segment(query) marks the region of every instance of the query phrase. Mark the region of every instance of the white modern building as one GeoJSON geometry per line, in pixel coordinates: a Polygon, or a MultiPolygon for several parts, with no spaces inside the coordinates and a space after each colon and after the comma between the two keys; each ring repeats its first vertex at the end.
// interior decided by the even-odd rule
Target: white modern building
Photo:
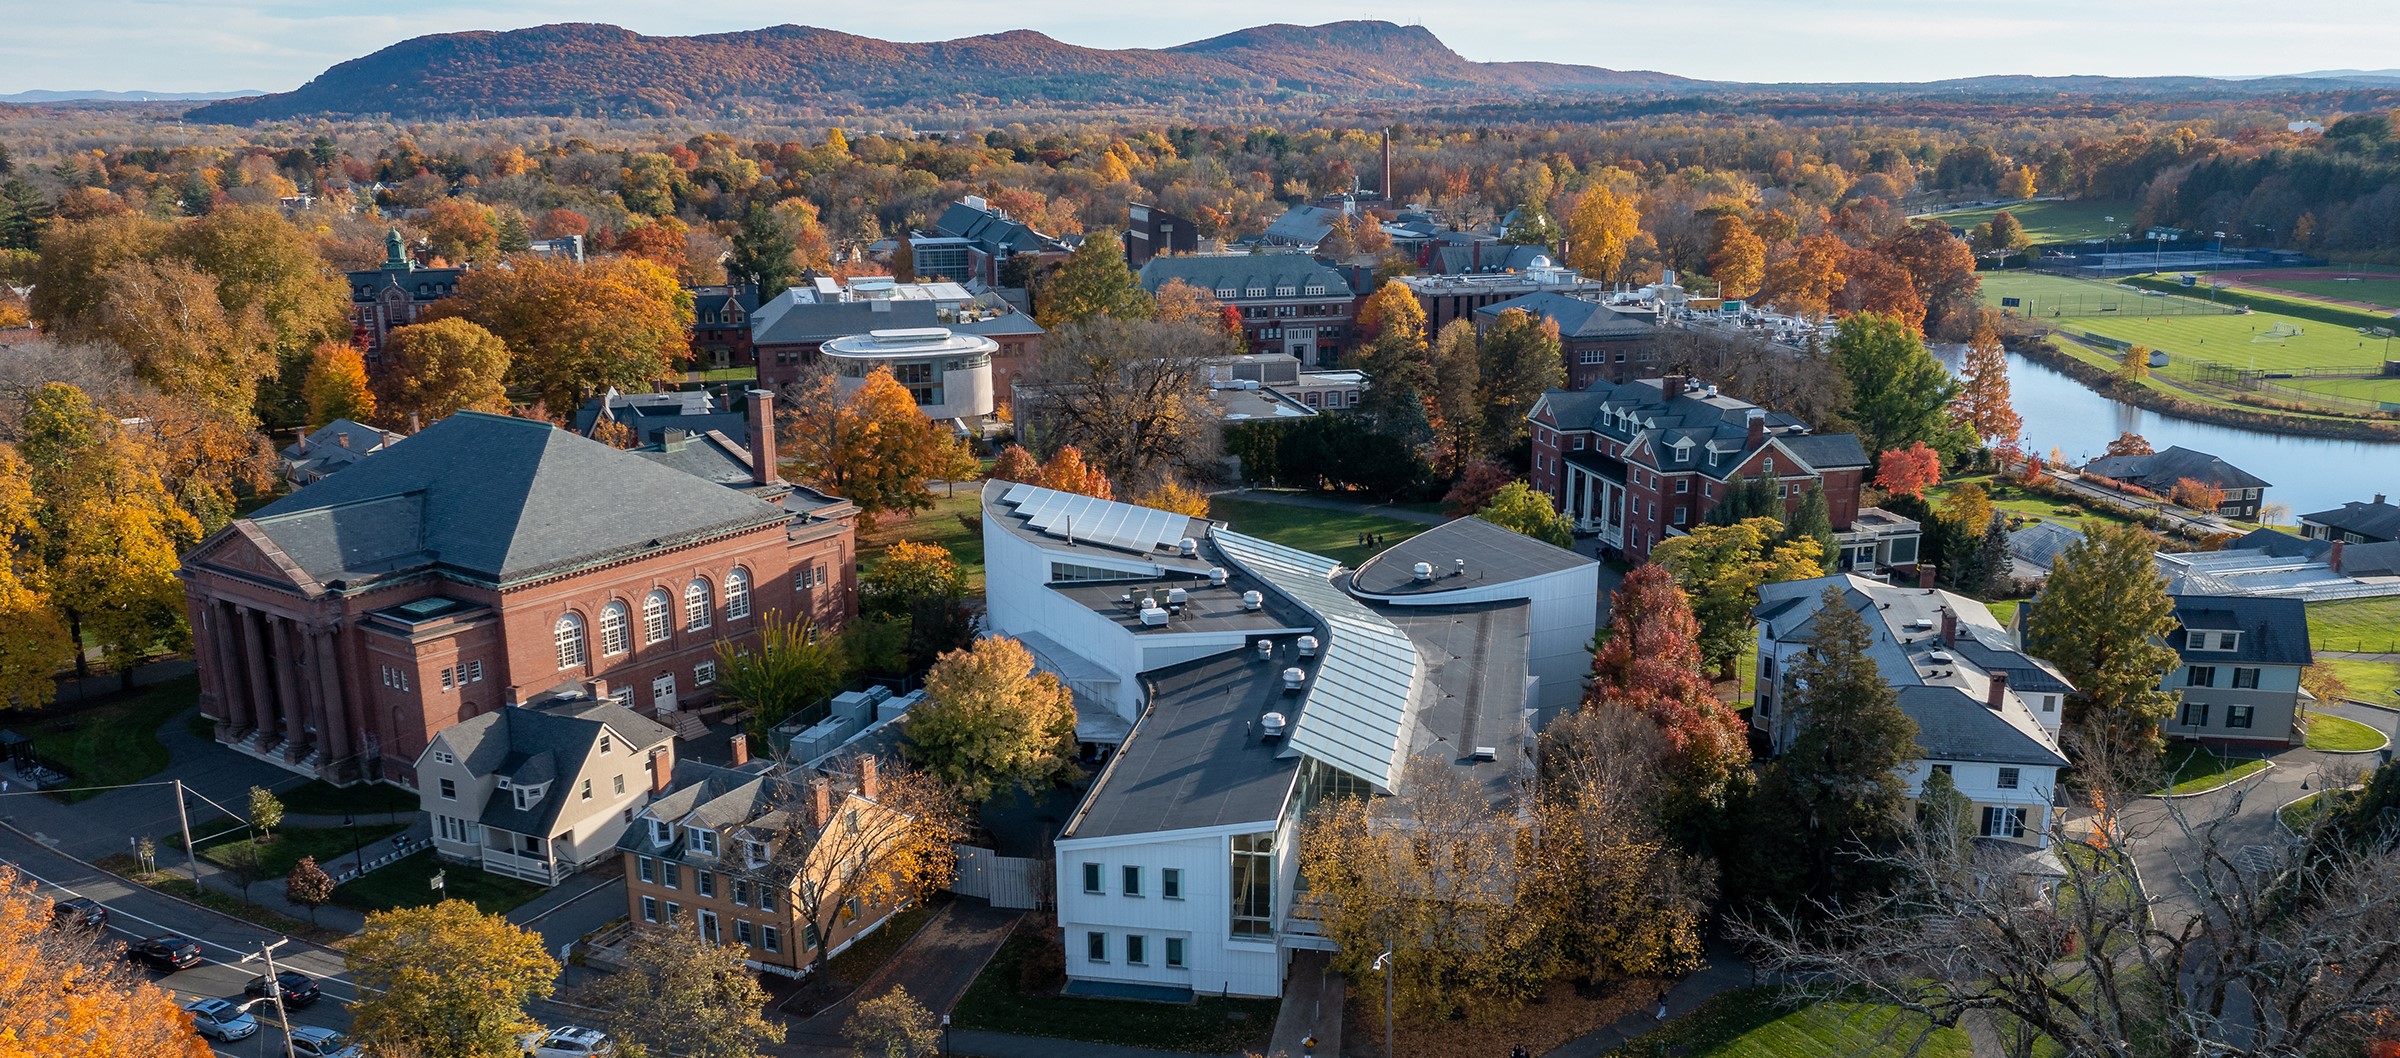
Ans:
{"type": "Polygon", "coordinates": [[[834,364],[838,389],[845,395],[854,392],[877,366],[889,368],[897,381],[910,392],[922,411],[931,419],[976,422],[992,415],[996,407],[991,357],[1000,347],[993,338],[936,327],[881,330],[824,341],[820,353],[834,364]]]}
{"type": "Polygon", "coordinates": [[[1785,705],[1786,679],[1811,644],[1827,587],[1840,586],[1844,601],[1865,620],[1872,637],[1867,653],[1897,694],[1899,707],[1915,721],[1920,758],[1910,763],[1905,774],[1913,798],[1933,771],[1945,772],[1973,805],[1968,819],[1978,836],[2047,849],[2059,771],[2069,764],[2058,745],[2065,696],[2074,689],[2053,665],[2024,654],[1982,603],[1939,589],[1902,587],[1852,574],[1761,585],[1758,618],[1758,668],[1752,722],[1778,754],[1789,745],[1807,719],[1785,705]]]}
{"type": "Polygon", "coordinates": [[[1056,842],[1058,911],[1072,993],[1161,998],[1207,993],[1278,996],[1290,952],[1332,946],[1306,914],[1293,914],[1300,870],[1295,841],[1302,816],[1325,795],[1393,793],[1404,763],[1417,756],[1464,770],[1497,799],[1512,797],[1531,776],[1537,717],[1549,704],[1573,699],[1590,655],[1575,663],[1557,644],[1588,645],[1594,630],[1596,562],[1470,518],[1433,529],[1352,570],[1331,559],[1243,535],[1218,522],[1000,481],[983,494],[990,629],[1019,639],[1076,693],[1079,739],[1109,759],[1056,842]]]}

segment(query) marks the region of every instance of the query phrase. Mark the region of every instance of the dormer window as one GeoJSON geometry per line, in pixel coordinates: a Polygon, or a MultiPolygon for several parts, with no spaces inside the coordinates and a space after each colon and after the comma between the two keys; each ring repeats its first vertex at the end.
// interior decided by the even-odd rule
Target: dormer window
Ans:
{"type": "Polygon", "coordinates": [[[504,791],[509,790],[513,787],[510,779],[503,777],[497,780],[497,788],[504,791]]]}
{"type": "Polygon", "coordinates": [[[2222,632],[2196,631],[2189,636],[2192,648],[2198,650],[2225,651],[2234,651],[2239,649],[2239,632],[2222,632]]]}
{"type": "Polygon", "coordinates": [[[673,837],[673,825],[667,821],[653,818],[649,822],[653,846],[663,848],[671,844],[673,837]]]}
{"type": "Polygon", "coordinates": [[[712,856],[716,855],[718,850],[718,836],[716,832],[708,829],[695,827],[692,832],[692,844],[695,851],[703,855],[712,856]]]}
{"type": "Polygon", "coordinates": [[[539,802],[546,791],[547,783],[531,785],[518,784],[512,790],[513,803],[518,810],[528,809],[539,802]]]}
{"type": "Polygon", "coordinates": [[[1771,475],[1775,474],[1775,464],[1772,456],[1767,456],[1762,459],[1762,474],[1771,475]]]}
{"type": "Polygon", "coordinates": [[[764,866],[768,857],[768,848],[765,843],[754,839],[745,838],[742,842],[746,863],[752,867],[764,866]]]}

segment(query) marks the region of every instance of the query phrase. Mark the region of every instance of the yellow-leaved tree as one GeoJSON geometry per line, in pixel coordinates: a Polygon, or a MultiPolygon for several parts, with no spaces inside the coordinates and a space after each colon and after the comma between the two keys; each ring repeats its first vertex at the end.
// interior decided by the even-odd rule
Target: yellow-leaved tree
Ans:
{"type": "Polygon", "coordinates": [[[383,355],[387,366],[377,404],[391,416],[417,416],[422,423],[430,423],[461,410],[504,412],[508,405],[504,384],[512,358],[506,343],[485,328],[467,319],[443,319],[394,329],[388,337],[383,355]]]}
{"type": "Polygon", "coordinates": [[[302,395],[309,409],[311,424],[322,425],[338,419],[366,422],[375,414],[377,403],[370,389],[362,355],[356,347],[345,343],[326,342],[316,347],[302,385],[302,395]]]}
{"type": "Polygon", "coordinates": [[[1594,186],[1578,199],[1567,223],[1566,264],[1597,280],[1614,280],[1627,262],[1635,237],[1640,232],[1640,217],[1631,196],[1619,194],[1606,186],[1594,186]]]}
{"type": "Polygon", "coordinates": [[[535,256],[512,260],[509,268],[474,269],[460,279],[458,296],[436,303],[433,315],[471,320],[500,338],[513,354],[511,383],[539,397],[551,417],[569,417],[584,398],[612,387],[647,392],[652,382],[671,376],[690,356],[689,330],[694,318],[692,300],[670,271],[650,261],[624,257],[601,258],[582,264],[562,259],[535,256]]]}
{"type": "Polygon", "coordinates": [[[459,899],[372,914],[346,953],[346,965],[362,996],[352,1008],[355,1034],[374,1051],[465,1058],[517,1058],[519,1034],[540,1028],[526,1013],[526,1003],[552,994],[559,968],[539,936],[459,899]]]}
{"type": "Polygon", "coordinates": [[[1031,653],[1016,639],[994,636],[941,656],[926,676],[927,701],[913,710],[904,750],[911,760],[944,783],[964,802],[979,806],[1007,787],[1034,791],[1074,772],[1075,710],[1071,694],[1052,673],[1035,670],[1031,653]]]}
{"type": "Polygon", "coordinates": [[[11,560],[0,564],[0,707],[39,708],[51,702],[56,690],[55,674],[71,659],[74,650],[65,628],[46,596],[37,590],[42,575],[40,537],[42,530],[36,518],[37,505],[28,467],[12,445],[0,444],[0,540],[5,540],[11,560]]]}
{"type": "Polygon", "coordinates": [[[920,511],[933,505],[932,481],[970,479],[979,466],[962,439],[924,415],[907,389],[899,384],[888,367],[878,366],[853,390],[845,393],[829,374],[798,385],[783,420],[790,442],[788,453],[807,482],[853,500],[868,524],[886,513],[920,511]]]}

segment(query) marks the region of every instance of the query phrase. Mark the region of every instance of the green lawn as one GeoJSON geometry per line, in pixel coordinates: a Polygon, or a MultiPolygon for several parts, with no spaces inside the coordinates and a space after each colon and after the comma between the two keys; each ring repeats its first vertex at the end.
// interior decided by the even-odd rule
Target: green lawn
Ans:
{"type": "Polygon", "coordinates": [[[2337,808],[2341,802],[2355,792],[2355,788],[2347,790],[2325,790],[2312,793],[2279,809],[2279,819],[2285,827],[2295,833],[2304,833],[2323,816],[2337,808]]]}
{"type": "MultiPolygon", "coordinates": [[[[1646,1058],[1667,1051],[1693,1058],[1880,1058],[1907,1055],[1923,1029],[1923,1022],[1886,1006],[1839,1002],[1799,1003],[1782,989],[1763,987],[1737,990],[1716,996],[1658,1031],[1633,1040],[1613,1052],[1619,1058],[1646,1058]]],[[[1935,1029],[1916,1054],[1931,1058],[1966,1058],[1973,1053],[1966,1033],[1955,1029],[1935,1029]]]]}
{"type": "Polygon", "coordinates": [[[2320,298],[2359,302],[2381,306],[2388,312],[2400,308],[2400,277],[2385,273],[2363,273],[2355,280],[2333,279],[2294,280],[2275,277],[2271,274],[2248,273],[2243,282],[2320,298]]]}
{"type": "Polygon", "coordinates": [[[1938,505],[1946,500],[1956,487],[1972,481],[1986,489],[1995,510],[2014,517],[2059,523],[2086,532],[2095,524],[2125,521],[2122,517],[2108,508],[2055,499],[2030,493],[1997,480],[1991,475],[1970,475],[1946,481],[1927,490],[1926,497],[1938,505]]]}
{"type": "Polygon", "coordinates": [[[1230,1000],[1201,995],[1190,1005],[1030,994],[1019,989],[1019,962],[1045,940],[1031,931],[1010,936],[956,1005],[952,1014],[959,1029],[1002,1032],[1206,1054],[1263,1053],[1271,1035],[1279,1003],[1275,1000],[1230,1000]]]}
{"type": "Polygon", "coordinates": [[[2161,793],[2192,794],[2214,790],[2264,769],[2268,763],[2263,759],[2225,756],[2202,744],[2191,742],[2177,742],[2168,749],[2163,766],[2166,772],[2167,788],[2161,793]]]}
{"type": "Polygon", "coordinates": [[[2364,724],[2328,714],[2318,713],[2309,718],[2305,744],[2311,749],[2333,752],[2365,752],[2381,748],[2387,741],[2384,734],[2364,724]]]}
{"type": "Polygon", "coordinates": [[[548,891],[543,887],[489,873],[474,865],[443,864],[430,848],[340,886],[335,891],[335,903],[366,912],[430,905],[440,898],[429,884],[437,870],[444,875],[446,898],[472,901],[485,914],[503,914],[548,891]]]}
{"type": "Polygon", "coordinates": [[[2311,645],[2317,651],[2400,652],[2400,596],[2310,603],[2307,607],[2311,645]]]}
{"type": "Polygon", "coordinates": [[[2348,697],[2384,705],[2400,705],[2400,663],[2359,661],[2342,659],[2320,659],[2317,663],[2331,669],[2346,684],[2348,697]]]}
{"type": "Polygon", "coordinates": [[[206,835],[226,830],[239,824],[222,818],[193,827],[203,859],[231,869],[249,850],[255,849],[261,865],[261,878],[283,879],[303,856],[313,856],[322,864],[353,852],[354,844],[370,846],[405,830],[409,824],[362,824],[354,828],[279,828],[263,841],[252,840],[246,827],[212,841],[206,835]]]}
{"type": "Polygon", "coordinates": [[[2136,207],[2131,201],[2105,200],[2024,202],[1998,207],[1939,214],[1934,218],[1947,224],[1968,229],[1991,220],[1999,211],[2006,210],[2025,227],[2027,235],[2035,245],[2076,243],[2115,235],[2132,223],[2136,207]],[[2112,215],[2118,219],[2113,223],[2104,219],[2112,215]]]}
{"type": "Polygon", "coordinates": [[[902,540],[939,545],[949,550],[967,575],[970,594],[982,592],[984,580],[984,548],[980,533],[981,503],[980,482],[957,482],[954,494],[946,494],[944,488],[936,487],[934,507],[910,515],[890,514],[883,516],[872,530],[859,534],[859,564],[862,572],[873,567],[891,545],[902,540]],[[963,516],[977,525],[973,529],[959,519],[963,516]]]}
{"type": "Polygon", "coordinates": [[[337,930],[317,926],[305,920],[292,918],[213,888],[199,888],[183,873],[180,862],[165,864],[157,871],[144,871],[132,855],[120,853],[100,858],[95,865],[146,887],[170,894],[244,921],[321,945],[338,946],[346,936],[337,930]]]}
{"type": "Polygon", "coordinates": [[[286,791],[278,791],[277,796],[289,814],[341,815],[360,814],[413,813],[419,810],[420,802],[417,793],[389,785],[361,783],[342,788],[320,780],[312,780],[286,791]]]}
{"type": "Polygon", "coordinates": [[[2013,627],[2017,613],[2024,603],[2024,600],[2001,600],[1999,601],[1986,601],[1985,605],[1994,618],[2005,628],[2013,627]]]}
{"type": "Polygon", "coordinates": [[[1358,546],[1357,540],[1361,533],[1383,535],[1387,547],[1431,527],[1364,511],[1346,512],[1253,500],[1219,497],[1211,499],[1210,516],[1229,522],[1235,531],[1326,556],[1354,567],[1383,548],[1358,546]]]}
{"type": "MultiPolygon", "coordinates": [[[[26,721],[11,717],[3,725],[30,738],[37,754],[68,769],[73,787],[120,785],[142,781],[166,768],[171,756],[156,731],[196,704],[197,677],[185,676],[83,708],[72,702],[55,703],[37,719],[26,721]]],[[[97,792],[64,795],[71,801],[97,796],[97,792]]]]}

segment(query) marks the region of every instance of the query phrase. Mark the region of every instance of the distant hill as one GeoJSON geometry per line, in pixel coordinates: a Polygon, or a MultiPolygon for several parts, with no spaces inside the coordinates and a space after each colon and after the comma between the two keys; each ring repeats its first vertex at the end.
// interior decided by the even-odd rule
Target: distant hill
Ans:
{"type": "Polygon", "coordinates": [[[900,43],[798,25],[692,37],[648,36],[602,24],[558,24],[519,30],[423,35],[337,65],[294,91],[212,103],[189,112],[194,121],[241,123],[298,118],[385,115],[405,120],[528,115],[605,117],[706,116],[799,108],[817,112],[1060,111],[1172,111],[1188,113],[1267,107],[1514,105],[1673,96],[1960,99],[2134,97],[2226,98],[2392,86],[2382,72],[2343,72],[2250,79],[1994,76],[1921,83],[1863,84],[1743,84],[1547,62],[1476,62],[1458,55],[1423,27],[1348,20],[1319,26],[1266,25],[1165,49],[1101,49],[1076,46],[1027,30],[927,43],[900,43]]]}
{"type": "Polygon", "coordinates": [[[798,25],[692,37],[645,36],[604,24],[562,24],[513,31],[442,34],[415,38],[335,66],[295,91],[211,104],[191,112],[193,120],[236,123],[319,115],[387,114],[405,118],[518,115],[700,115],[756,104],[868,110],[1023,107],[1090,108],[1243,106],[1317,97],[1328,101],[1642,91],[1699,83],[1664,75],[1545,63],[1478,63],[1462,58],[1422,28],[1359,20],[1319,26],[1263,26],[1168,49],[1097,49],[1070,45],[1030,30],[927,43],[898,43],[798,25]]]}
{"type": "Polygon", "coordinates": [[[40,103],[94,101],[127,102],[162,101],[208,101],[257,96],[263,94],[256,90],[228,92],[161,92],[134,90],[121,91],[103,90],[30,90],[16,93],[0,94],[0,102],[15,103],[40,103]]]}

